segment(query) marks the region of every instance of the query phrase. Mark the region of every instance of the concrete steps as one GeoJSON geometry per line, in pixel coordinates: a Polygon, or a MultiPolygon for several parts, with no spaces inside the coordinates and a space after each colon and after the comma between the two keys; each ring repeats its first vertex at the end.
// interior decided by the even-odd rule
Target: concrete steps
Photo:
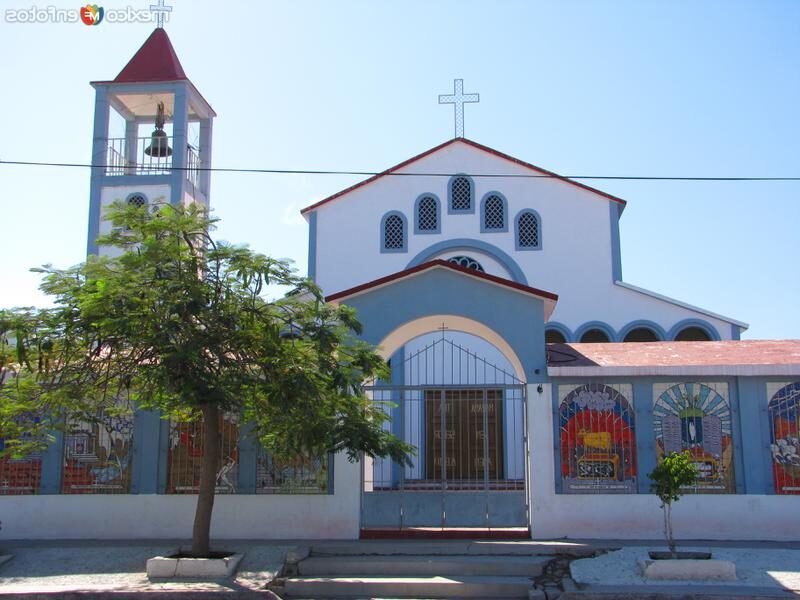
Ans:
{"type": "Polygon", "coordinates": [[[531,578],[540,575],[550,557],[509,556],[463,556],[403,555],[396,556],[311,556],[298,564],[299,574],[305,577],[314,577],[335,574],[339,576],[349,576],[364,575],[390,577],[419,576],[435,576],[445,574],[472,576],[511,576],[531,578]]]}
{"type": "Polygon", "coordinates": [[[527,599],[535,577],[542,575],[545,566],[558,555],[587,556],[595,550],[582,544],[505,541],[390,542],[332,542],[316,545],[293,557],[287,571],[294,575],[281,580],[280,596],[289,599],[374,599],[509,598],[527,599]]]}
{"type": "Polygon", "coordinates": [[[479,576],[449,576],[413,577],[296,577],[286,580],[283,596],[291,598],[415,598],[437,599],[452,598],[527,598],[532,582],[530,578],[523,577],[479,576]]]}

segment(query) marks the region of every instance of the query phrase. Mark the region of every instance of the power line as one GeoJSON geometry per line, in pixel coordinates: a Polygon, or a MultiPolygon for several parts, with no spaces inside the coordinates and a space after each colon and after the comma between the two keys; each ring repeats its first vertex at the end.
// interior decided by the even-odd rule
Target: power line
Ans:
{"type": "MultiPolygon", "coordinates": [[[[560,175],[552,173],[532,174],[515,174],[469,173],[472,178],[546,178],[580,180],[662,181],[699,181],[720,182],[773,181],[800,181],[800,176],[758,177],[723,177],[701,176],[626,176],[604,175],[560,175]]],[[[189,167],[159,166],[153,170],[164,171],[203,171],[225,173],[274,174],[299,175],[384,176],[411,177],[453,177],[456,173],[440,173],[436,172],[424,173],[375,171],[325,170],[301,169],[234,168],[222,167],[189,167]]],[[[0,160],[0,165],[77,168],[126,169],[117,165],[81,163],[26,161],[12,161],[0,160]]]]}

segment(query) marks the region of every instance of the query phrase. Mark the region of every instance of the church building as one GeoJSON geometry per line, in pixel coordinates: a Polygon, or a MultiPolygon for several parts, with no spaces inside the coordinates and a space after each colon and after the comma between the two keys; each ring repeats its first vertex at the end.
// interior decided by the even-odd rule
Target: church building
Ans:
{"type": "MultiPolygon", "coordinates": [[[[308,274],[323,290],[328,301],[354,307],[364,327],[362,338],[376,346],[391,366],[391,380],[371,382],[367,394],[392,417],[385,427],[419,449],[411,467],[368,458],[353,464],[341,455],[278,462],[257,446],[235,414],[224,417],[212,536],[219,538],[340,538],[403,536],[421,531],[526,538],[660,538],[663,516],[647,475],[667,452],[688,450],[699,470],[699,481],[674,508],[675,536],[698,539],[798,539],[800,524],[791,517],[800,489],[800,340],[739,340],[748,324],[624,282],[619,227],[626,201],[463,137],[463,103],[478,100],[456,79],[455,94],[439,98],[456,106],[456,137],[301,210],[309,226],[308,274]]],[[[203,446],[196,424],[165,421],[156,413],[137,411],[133,418],[110,417],[92,425],[76,423],[42,455],[0,462],[0,507],[5,535],[14,538],[184,538],[190,530],[203,446]]],[[[87,252],[108,252],[94,242],[109,225],[103,218],[104,207],[117,199],[143,207],[158,199],[209,206],[214,110],[187,77],[164,28],[157,28],[114,80],[91,83],[96,92],[87,252]]]]}

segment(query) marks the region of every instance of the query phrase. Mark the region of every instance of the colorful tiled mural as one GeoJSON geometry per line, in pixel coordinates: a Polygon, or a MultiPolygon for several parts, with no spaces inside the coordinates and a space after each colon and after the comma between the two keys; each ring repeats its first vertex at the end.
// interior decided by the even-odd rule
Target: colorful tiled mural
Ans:
{"type": "Polygon", "coordinates": [[[69,494],[116,493],[130,493],[131,485],[131,462],[133,454],[133,417],[131,413],[114,411],[100,414],[96,417],[86,417],[69,421],[66,428],[64,440],[62,493],[69,494]]]}
{"type": "MultiPolygon", "coordinates": [[[[205,440],[202,431],[202,419],[190,422],[170,422],[170,436],[167,492],[176,494],[195,493],[199,491],[202,458],[204,454],[205,440]]],[[[220,452],[216,478],[216,493],[236,493],[238,485],[239,451],[239,424],[236,415],[226,413],[220,417],[220,452]]]]}
{"type": "Polygon", "coordinates": [[[666,383],[653,385],[654,406],[653,413],[657,455],[659,462],[665,453],[688,451],[693,458],[699,472],[698,484],[693,489],[698,492],[735,493],[736,489],[734,476],[731,413],[727,383],[666,383]]]}
{"type": "Polygon", "coordinates": [[[768,409],[770,429],[770,446],[775,494],[800,494],[800,433],[798,429],[798,419],[800,411],[800,381],[791,383],[768,383],[768,392],[769,402],[768,409]]]}
{"type": "Polygon", "coordinates": [[[305,456],[299,456],[293,459],[280,459],[272,456],[261,448],[258,453],[256,477],[256,493],[265,494],[325,494],[328,490],[328,456],[314,458],[305,456]]]}
{"type": "Polygon", "coordinates": [[[593,383],[580,386],[559,386],[559,411],[561,474],[564,493],[634,493],[636,489],[636,459],[635,426],[632,402],[632,386],[628,384],[614,384],[593,383]]]}
{"type": "MultiPolygon", "coordinates": [[[[0,495],[25,495],[36,494],[40,492],[42,468],[42,458],[41,453],[37,452],[20,457],[7,456],[0,458],[0,495]]],[[[6,449],[5,439],[0,438],[0,452],[6,449]]],[[[38,417],[33,420],[39,422],[38,417]]],[[[31,439],[29,435],[24,437],[31,439]]]]}

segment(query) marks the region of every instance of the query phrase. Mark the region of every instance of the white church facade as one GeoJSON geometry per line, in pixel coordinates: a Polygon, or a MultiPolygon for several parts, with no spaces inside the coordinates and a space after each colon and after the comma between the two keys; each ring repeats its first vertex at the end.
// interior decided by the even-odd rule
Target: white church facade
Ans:
{"type": "MultiPolygon", "coordinates": [[[[368,458],[353,464],[340,455],[279,463],[258,447],[234,414],[225,417],[212,536],[219,538],[359,538],[428,534],[554,538],[658,538],[663,517],[647,476],[666,452],[689,450],[702,476],[674,510],[676,536],[699,539],[797,539],[800,527],[789,515],[797,509],[800,484],[800,341],[741,341],[747,324],[623,282],[619,227],[625,201],[459,136],[302,210],[309,225],[309,274],[331,301],[354,306],[364,327],[363,338],[377,346],[391,366],[391,380],[370,384],[367,393],[393,417],[386,427],[419,449],[411,467],[368,458]]],[[[0,518],[8,538],[178,538],[190,531],[203,442],[194,424],[169,422],[153,412],[137,411],[134,417],[72,427],[41,455],[0,462],[0,518]]],[[[159,27],[114,80],[92,83],[97,93],[87,252],[103,252],[94,241],[105,225],[102,208],[117,199],[144,206],[158,198],[209,205],[213,109],[186,76],[165,31],[159,27]]]]}

